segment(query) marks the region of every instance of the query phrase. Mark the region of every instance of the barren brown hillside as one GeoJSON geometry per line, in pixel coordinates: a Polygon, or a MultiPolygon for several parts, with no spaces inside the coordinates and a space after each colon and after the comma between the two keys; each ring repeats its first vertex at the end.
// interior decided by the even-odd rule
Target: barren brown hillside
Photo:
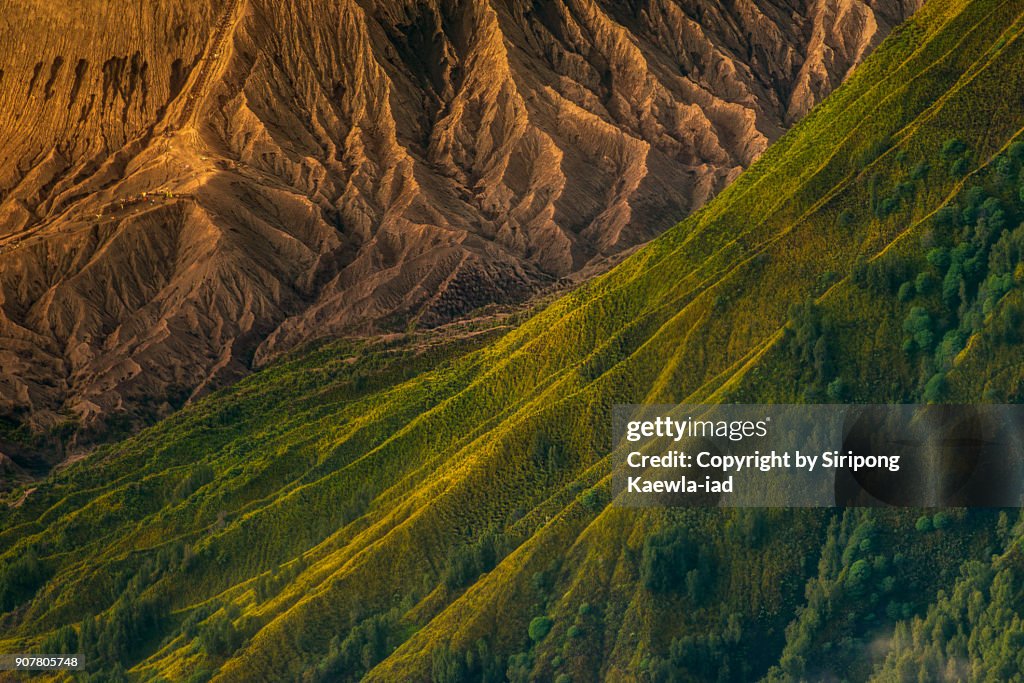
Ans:
{"type": "Polygon", "coordinates": [[[122,2],[111,0],[9,1],[0,19],[0,414],[46,428],[70,417],[88,427],[122,412],[139,418],[156,416],[302,342],[329,334],[441,323],[491,302],[514,302],[648,238],[705,202],[755,159],[785,128],[840,82],[893,25],[915,9],[920,0],[732,0],[524,1],[249,0],[122,2]]]}

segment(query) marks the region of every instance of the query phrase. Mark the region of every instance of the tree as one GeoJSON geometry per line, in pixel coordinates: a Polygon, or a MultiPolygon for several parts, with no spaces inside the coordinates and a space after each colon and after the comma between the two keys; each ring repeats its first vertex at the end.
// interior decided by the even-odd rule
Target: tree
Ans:
{"type": "Polygon", "coordinates": [[[924,389],[923,397],[926,402],[931,403],[936,403],[942,400],[946,392],[947,386],[945,374],[940,372],[932,376],[928,381],[924,389]]]}
{"type": "Polygon", "coordinates": [[[932,293],[935,289],[938,283],[937,278],[931,273],[927,272],[923,272],[918,274],[914,282],[914,287],[918,295],[925,296],[932,293]]]}
{"type": "Polygon", "coordinates": [[[855,592],[860,592],[867,586],[871,573],[871,567],[867,560],[863,559],[859,559],[853,563],[847,575],[846,584],[849,589],[855,592]]]}
{"type": "Polygon", "coordinates": [[[30,599],[47,580],[47,571],[34,549],[28,548],[19,558],[0,569],[0,612],[5,612],[30,599]]]}
{"type": "Polygon", "coordinates": [[[967,148],[967,144],[961,139],[955,137],[946,140],[942,145],[940,153],[943,158],[950,160],[960,156],[966,152],[967,148]]]}
{"type": "Polygon", "coordinates": [[[242,643],[242,636],[226,613],[222,611],[202,625],[199,635],[200,646],[209,656],[227,657],[234,653],[242,643]]]}
{"type": "Polygon", "coordinates": [[[916,290],[914,283],[910,282],[905,282],[900,287],[898,291],[898,300],[902,302],[908,302],[914,297],[916,290]]]}
{"type": "Polygon", "coordinates": [[[930,350],[934,342],[934,334],[932,328],[932,321],[930,315],[923,307],[915,306],[910,311],[904,322],[903,328],[916,347],[922,350],[930,350]]]}
{"type": "Polygon", "coordinates": [[[553,624],[553,620],[546,616],[538,616],[531,620],[528,629],[528,634],[531,640],[536,643],[544,639],[550,631],[553,624]]]}

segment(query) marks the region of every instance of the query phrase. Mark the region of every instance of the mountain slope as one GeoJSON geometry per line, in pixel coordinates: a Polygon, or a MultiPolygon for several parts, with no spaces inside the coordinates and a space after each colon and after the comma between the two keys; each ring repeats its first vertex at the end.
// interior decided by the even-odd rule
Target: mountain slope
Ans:
{"type": "Polygon", "coordinates": [[[13,46],[0,65],[0,209],[0,412],[41,430],[72,421],[88,429],[160,417],[303,342],[330,334],[443,323],[490,303],[520,302],[561,278],[594,269],[703,204],[753,161],[786,127],[830,91],[919,0],[706,3],[663,0],[642,3],[483,1],[397,2],[226,0],[202,6],[170,0],[125,9],[109,0],[80,0],[64,6],[33,0],[6,19],[0,43],[13,46]]]}
{"type": "MultiPolygon", "coordinates": [[[[4,561],[2,650],[81,648],[110,675],[122,666],[139,679],[290,680],[546,680],[558,677],[640,680],[865,679],[918,662],[915,617],[936,621],[952,609],[945,599],[995,556],[994,574],[1019,554],[1020,530],[993,511],[723,510],[635,511],[609,506],[609,414],[614,403],[697,401],[1020,401],[1024,380],[1020,351],[1024,320],[1021,73],[1024,60],[1024,8],[1015,2],[964,0],[928,5],[891,35],[855,75],[707,206],[610,271],[528,318],[471,323],[381,343],[338,342],[273,365],[135,437],[55,474],[8,513],[0,533],[4,561]]],[[[966,628],[996,623],[1020,630],[1014,619],[971,612],[966,628]]],[[[954,650],[985,672],[987,647],[954,650]]],[[[1008,609],[1021,609],[1015,592],[991,590],[1008,609]]]]}

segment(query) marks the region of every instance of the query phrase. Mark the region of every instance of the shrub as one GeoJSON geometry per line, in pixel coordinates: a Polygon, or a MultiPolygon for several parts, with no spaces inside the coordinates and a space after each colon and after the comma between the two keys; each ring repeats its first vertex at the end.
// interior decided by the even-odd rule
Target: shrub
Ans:
{"type": "Polygon", "coordinates": [[[919,532],[926,533],[932,530],[932,523],[931,518],[925,515],[921,515],[917,520],[915,525],[915,529],[919,532]]]}
{"type": "Polygon", "coordinates": [[[845,402],[849,397],[849,388],[845,381],[841,378],[837,378],[828,384],[826,392],[827,396],[829,399],[838,403],[845,402]]]}
{"type": "Polygon", "coordinates": [[[938,284],[938,281],[936,277],[930,273],[926,272],[923,272],[918,274],[914,282],[915,289],[918,295],[924,296],[934,292],[938,284]]]}
{"type": "Polygon", "coordinates": [[[942,400],[945,394],[947,386],[945,374],[940,372],[932,376],[928,381],[925,387],[923,396],[925,401],[929,403],[936,403],[942,400]]]}
{"type": "Polygon", "coordinates": [[[587,490],[580,494],[579,499],[580,503],[588,510],[592,512],[598,512],[604,505],[604,497],[601,492],[597,489],[592,488],[587,490]]]}
{"type": "Polygon", "coordinates": [[[547,636],[551,629],[553,624],[553,620],[546,616],[539,616],[531,620],[528,629],[528,635],[533,642],[539,642],[547,636]]]}
{"type": "Polygon", "coordinates": [[[963,140],[954,137],[947,140],[942,145],[940,153],[943,158],[948,159],[953,159],[962,155],[967,149],[967,145],[963,140]]]}

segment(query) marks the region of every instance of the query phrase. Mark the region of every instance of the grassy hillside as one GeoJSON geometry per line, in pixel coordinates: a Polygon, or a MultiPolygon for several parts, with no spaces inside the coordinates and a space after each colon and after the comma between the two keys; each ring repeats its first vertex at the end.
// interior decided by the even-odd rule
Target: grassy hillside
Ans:
{"type": "Polygon", "coordinates": [[[1024,320],[1024,144],[1015,140],[1024,126],[1024,6],[1015,1],[933,1],[891,36],[856,74],[716,200],[614,269],[523,321],[372,343],[338,342],[280,363],[47,480],[0,520],[0,651],[84,651],[99,680],[515,680],[752,680],[897,678],[917,666],[969,666],[981,679],[1004,664],[986,656],[993,622],[1019,636],[1019,618],[979,616],[978,610],[1019,610],[1017,516],[981,511],[624,510],[609,505],[610,406],[636,402],[1017,401],[1024,397],[1021,337],[1024,320]],[[928,620],[961,618],[957,600],[968,606],[960,624],[972,647],[925,647],[918,635],[928,620]]]}

